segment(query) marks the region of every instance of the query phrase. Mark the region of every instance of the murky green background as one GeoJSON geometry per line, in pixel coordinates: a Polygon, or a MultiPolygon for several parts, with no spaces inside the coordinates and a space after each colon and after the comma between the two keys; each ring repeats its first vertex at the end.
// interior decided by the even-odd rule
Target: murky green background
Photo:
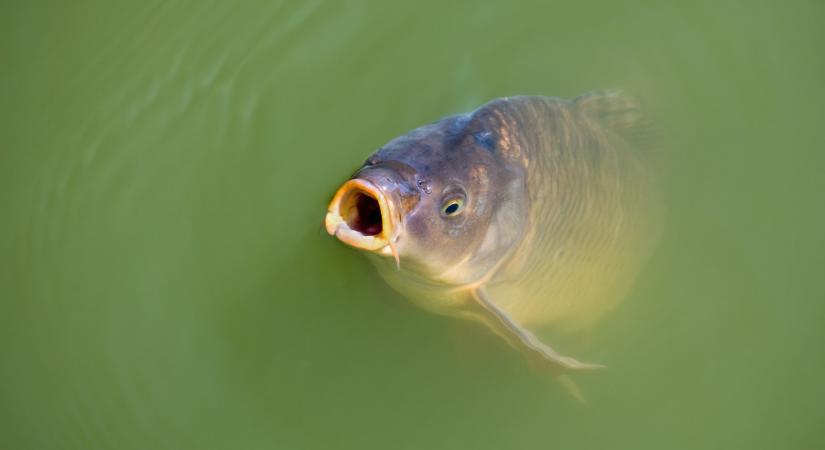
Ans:
{"type": "Polygon", "coordinates": [[[5,449],[711,449],[825,449],[825,200],[825,57],[825,8],[821,2],[603,2],[463,4],[443,2],[5,2],[0,18],[0,448],[5,449]],[[479,327],[421,313],[381,284],[363,258],[319,232],[326,202],[335,188],[375,147],[417,125],[469,108],[497,96],[527,93],[568,96],[607,86],[639,92],[658,113],[672,140],[668,228],[659,251],[622,308],[587,336],[564,338],[559,346],[575,356],[609,365],[605,372],[578,377],[589,403],[582,406],[479,327]]]}

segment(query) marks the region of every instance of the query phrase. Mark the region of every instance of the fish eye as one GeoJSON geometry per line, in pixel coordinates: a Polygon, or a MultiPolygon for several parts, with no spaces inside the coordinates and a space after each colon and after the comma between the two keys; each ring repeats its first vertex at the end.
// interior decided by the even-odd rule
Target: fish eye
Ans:
{"type": "Polygon", "coordinates": [[[464,199],[460,197],[454,197],[445,201],[441,209],[443,215],[448,216],[453,216],[459,213],[463,210],[464,203],[464,199]]]}

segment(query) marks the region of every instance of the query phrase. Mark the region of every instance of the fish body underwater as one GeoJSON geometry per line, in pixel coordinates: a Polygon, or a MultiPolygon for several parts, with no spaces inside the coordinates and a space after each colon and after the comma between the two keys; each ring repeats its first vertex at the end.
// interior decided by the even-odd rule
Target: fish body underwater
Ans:
{"type": "Polygon", "coordinates": [[[450,116],[396,138],[371,155],[353,177],[339,188],[329,205],[325,223],[327,231],[346,244],[365,251],[385,280],[419,306],[432,312],[481,322],[531,359],[560,374],[567,371],[602,367],[563,355],[536,337],[530,329],[548,326],[566,330],[587,329],[618,304],[655,245],[660,229],[661,194],[657,182],[657,142],[635,99],[617,90],[588,93],[572,100],[533,96],[497,98],[469,113],[450,116]]]}

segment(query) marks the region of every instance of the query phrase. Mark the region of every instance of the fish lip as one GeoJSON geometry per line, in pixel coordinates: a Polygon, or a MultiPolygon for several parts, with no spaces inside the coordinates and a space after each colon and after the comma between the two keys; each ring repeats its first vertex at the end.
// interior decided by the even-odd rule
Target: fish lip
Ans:
{"type": "Polygon", "coordinates": [[[329,204],[325,220],[325,226],[328,234],[334,236],[346,244],[356,248],[372,251],[379,251],[392,246],[392,240],[398,229],[398,224],[395,218],[395,205],[391,197],[376,184],[361,178],[355,178],[349,180],[338,189],[329,204]],[[382,230],[374,235],[367,235],[352,228],[345,218],[346,212],[340,208],[349,206],[342,204],[346,196],[355,191],[365,193],[377,201],[380,210],[382,230]]]}

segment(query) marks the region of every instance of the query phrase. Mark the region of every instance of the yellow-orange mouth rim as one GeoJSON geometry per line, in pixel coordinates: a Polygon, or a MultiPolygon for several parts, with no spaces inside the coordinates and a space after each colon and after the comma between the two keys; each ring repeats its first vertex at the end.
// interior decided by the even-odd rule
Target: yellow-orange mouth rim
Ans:
{"type": "Polygon", "coordinates": [[[348,181],[339,188],[329,204],[325,220],[326,231],[348,245],[361,249],[372,251],[377,251],[389,247],[391,254],[396,255],[392,240],[397,224],[394,218],[394,205],[382,191],[374,184],[366,180],[356,178],[348,181]],[[377,202],[380,210],[381,222],[381,231],[374,235],[365,234],[352,228],[347,218],[357,213],[349,210],[356,207],[352,196],[357,193],[369,196],[377,202]]]}

